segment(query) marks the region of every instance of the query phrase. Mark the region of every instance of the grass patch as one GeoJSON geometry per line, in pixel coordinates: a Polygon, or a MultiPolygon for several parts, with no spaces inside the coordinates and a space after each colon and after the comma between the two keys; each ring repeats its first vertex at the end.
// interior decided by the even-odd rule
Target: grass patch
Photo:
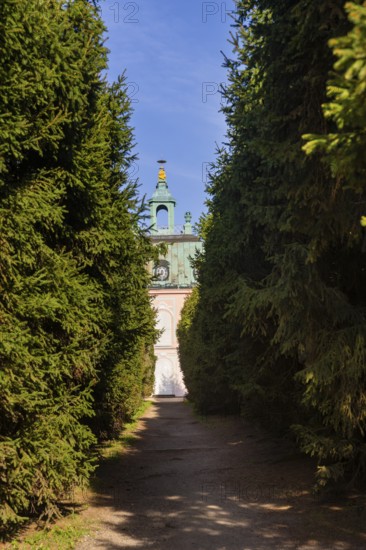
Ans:
{"type": "MultiPolygon", "coordinates": [[[[95,479],[90,479],[90,487],[85,490],[75,487],[75,493],[70,496],[70,502],[65,502],[65,511],[69,514],[50,525],[35,524],[22,531],[16,539],[2,547],[0,542],[0,548],[7,550],[74,550],[76,543],[84,536],[94,531],[98,527],[94,522],[79,515],[78,511],[86,508],[94,490],[98,488],[98,474],[95,479]]],[[[117,459],[126,448],[134,443],[138,436],[134,432],[137,427],[140,418],[152,404],[152,401],[145,400],[135,414],[131,422],[125,424],[123,431],[119,438],[105,443],[98,448],[99,455],[102,462],[117,459]]]]}
{"type": "Polygon", "coordinates": [[[124,449],[132,445],[138,437],[135,433],[139,420],[151,406],[153,402],[149,400],[144,400],[130,422],[125,424],[122,432],[118,439],[105,442],[99,449],[102,459],[110,459],[117,458],[124,449]]]}
{"type": "Polygon", "coordinates": [[[8,550],[73,550],[77,542],[85,535],[90,533],[92,529],[92,525],[83,518],[74,513],[73,515],[58,521],[53,525],[27,535],[21,540],[16,540],[4,546],[8,550]]]}

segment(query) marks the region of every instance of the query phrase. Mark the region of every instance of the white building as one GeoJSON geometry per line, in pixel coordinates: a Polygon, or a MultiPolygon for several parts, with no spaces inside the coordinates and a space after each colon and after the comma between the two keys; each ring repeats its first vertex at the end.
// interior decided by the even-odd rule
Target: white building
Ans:
{"type": "Polygon", "coordinates": [[[194,257],[197,251],[202,250],[202,242],[192,232],[191,215],[188,211],[185,216],[185,223],[181,230],[174,225],[174,211],[176,203],[168,188],[165,170],[161,166],[155,192],[149,201],[151,221],[151,237],[154,243],[166,243],[168,251],[165,256],[161,256],[158,263],[149,267],[154,277],[149,292],[154,299],[153,304],[157,310],[158,328],[163,331],[155,347],[156,360],[154,395],[169,395],[182,396],[186,394],[183,376],[179,363],[178,346],[176,330],[185,298],[190,294],[195,283],[195,276],[190,259],[194,257]],[[159,214],[165,211],[168,216],[168,226],[159,226],[159,214]]]}

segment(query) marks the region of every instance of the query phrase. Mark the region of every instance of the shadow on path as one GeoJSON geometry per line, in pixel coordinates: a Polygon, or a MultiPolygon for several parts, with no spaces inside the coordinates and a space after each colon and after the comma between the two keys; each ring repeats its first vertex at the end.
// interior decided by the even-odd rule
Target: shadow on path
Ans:
{"type": "Polygon", "coordinates": [[[87,537],[77,546],[77,550],[137,548],[180,550],[191,548],[202,550],[260,549],[316,549],[349,550],[366,548],[366,534],[360,528],[365,524],[366,508],[348,502],[320,502],[311,495],[314,465],[309,460],[294,453],[289,444],[272,438],[237,419],[227,418],[210,422],[199,422],[193,415],[189,406],[180,398],[157,399],[140,423],[135,444],[129,451],[116,458],[105,461],[98,470],[98,486],[93,500],[86,514],[100,520],[102,527],[94,537],[87,537]]]}

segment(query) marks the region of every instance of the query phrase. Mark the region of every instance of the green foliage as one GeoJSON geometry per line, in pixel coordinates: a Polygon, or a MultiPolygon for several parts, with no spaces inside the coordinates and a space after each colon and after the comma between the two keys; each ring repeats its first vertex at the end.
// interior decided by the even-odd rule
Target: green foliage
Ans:
{"type": "Polygon", "coordinates": [[[77,542],[84,536],[90,533],[92,527],[95,528],[95,525],[92,526],[90,520],[88,521],[77,515],[72,515],[55,525],[38,531],[33,534],[27,536],[20,541],[14,541],[8,546],[9,550],[74,550],[77,542]]]}
{"type": "Polygon", "coordinates": [[[363,139],[364,129],[363,66],[365,5],[347,4],[351,23],[359,25],[347,34],[351,25],[344,12],[342,0],[259,0],[252,2],[242,0],[237,3],[236,32],[232,39],[237,59],[226,61],[229,78],[224,109],[228,125],[228,147],[220,152],[208,188],[209,216],[202,226],[206,250],[199,260],[199,289],[180,329],[182,365],[190,395],[199,409],[227,408],[227,398],[245,414],[257,418],[277,429],[286,430],[292,425],[303,449],[319,459],[319,483],[344,475],[361,478],[365,477],[365,315],[366,297],[364,279],[366,264],[363,233],[359,221],[365,203],[363,139]],[[339,58],[335,69],[339,71],[328,86],[329,73],[334,63],[329,40],[339,58]],[[306,155],[303,149],[303,134],[318,136],[304,148],[317,154],[306,155]],[[325,106],[325,118],[321,108],[326,99],[327,85],[333,101],[325,106]]]}
{"type": "Polygon", "coordinates": [[[325,161],[330,167],[334,176],[337,177],[340,185],[351,189],[354,193],[359,194],[363,193],[366,166],[364,153],[366,141],[365,135],[366,113],[366,3],[346,2],[345,8],[352,27],[349,33],[344,36],[330,40],[329,44],[337,60],[334,66],[334,71],[327,87],[327,94],[329,101],[323,105],[324,116],[330,123],[334,123],[327,133],[314,135],[305,135],[307,142],[304,148],[306,153],[311,154],[317,151],[325,154],[325,161]]]}
{"type": "MultiPolygon", "coordinates": [[[[130,421],[125,423],[118,437],[108,441],[103,441],[98,449],[102,459],[109,461],[114,460],[119,461],[123,452],[125,452],[126,448],[133,444],[139,436],[135,432],[138,426],[138,423],[140,419],[146,412],[152,404],[153,402],[145,399],[131,417],[130,421]]],[[[98,485],[98,478],[96,478],[97,483],[98,485]]]]}
{"type": "Polygon", "coordinates": [[[4,0],[0,7],[0,197],[0,522],[7,529],[35,514],[48,518],[57,514],[57,500],[71,486],[84,483],[95,465],[90,448],[99,436],[112,433],[137,409],[150,386],[153,366],[154,316],[147,292],[148,277],[145,266],[153,255],[152,246],[139,225],[143,209],[138,200],[136,187],[127,181],[127,170],[132,160],[132,133],[129,125],[130,110],[123,77],[110,87],[100,75],[106,67],[106,50],[103,45],[104,27],[96,10],[86,0],[4,0]],[[103,430],[97,420],[103,414],[103,430]]]}

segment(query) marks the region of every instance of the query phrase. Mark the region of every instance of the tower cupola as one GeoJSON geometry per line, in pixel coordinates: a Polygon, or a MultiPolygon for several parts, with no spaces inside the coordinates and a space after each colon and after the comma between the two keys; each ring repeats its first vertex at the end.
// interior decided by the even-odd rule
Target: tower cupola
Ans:
{"type": "Polygon", "coordinates": [[[166,162],[165,160],[158,160],[159,166],[158,181],[154,192],[151,199],[148,202],[150,209],[151,229],[152,235],[174,234],[174,228],[175,224],[174,219],[174,211],[176,202],[168,188],[166,173],[164,166],[166,162]],[[158,216],[160,211],[166,211],[168,215],[168,226],[166,227],[158,226],[158,216]]]}

